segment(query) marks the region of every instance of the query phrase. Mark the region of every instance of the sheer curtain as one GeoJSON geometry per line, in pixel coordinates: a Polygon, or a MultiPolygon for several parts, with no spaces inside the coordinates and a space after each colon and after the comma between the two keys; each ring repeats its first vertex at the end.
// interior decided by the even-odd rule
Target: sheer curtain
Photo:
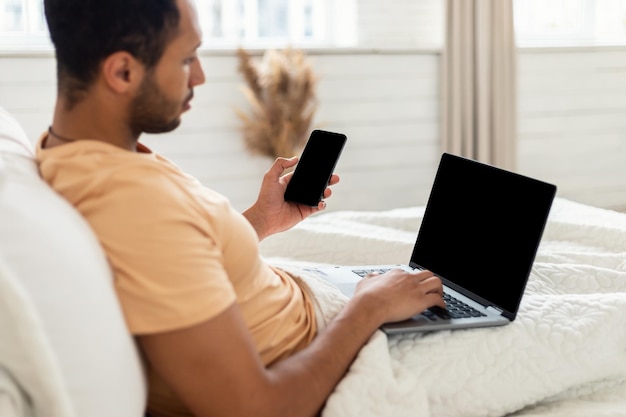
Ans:
{"type": "Polygon", "coordinates": [[[446,0],[446,36],[442,59],[442,146],[444,151],[464,156],[512,170],[515,166],[516,156],[516,54],[513,19],[513,0],[446,0]]]}

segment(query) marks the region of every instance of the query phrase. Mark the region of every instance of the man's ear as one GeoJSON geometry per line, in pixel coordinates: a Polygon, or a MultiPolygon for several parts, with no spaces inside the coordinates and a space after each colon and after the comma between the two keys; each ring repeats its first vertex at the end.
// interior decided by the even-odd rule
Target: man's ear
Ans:
{"type": "Polygon", "coordinates": [[[116,92],[122,94],[135,89],[140,84],[144,74],[144,66],[128,52],[121,51],[109,55],[104,61],[102,65],[102,73],[103,79],[110,88],[116,92]]]}

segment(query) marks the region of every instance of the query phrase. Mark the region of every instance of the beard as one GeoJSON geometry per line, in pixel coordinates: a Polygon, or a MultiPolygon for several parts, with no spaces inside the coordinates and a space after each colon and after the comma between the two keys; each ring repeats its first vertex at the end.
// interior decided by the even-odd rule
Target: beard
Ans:
{"type": "MultiPolygon", "coordinates": [[[[165,96],[155,81],[153,74],[147,73],[139,88],[137,95],[131,102],[129,119],[129,124],[133,134],[138,137],[142,133],[162,133],[169,132],[177,128],[181,122],[180,116],[182,107],[182,103],[170,99],[165,96]]],[[[185,102],[189,101],[193,94],[191,94],[185,102]]]]}

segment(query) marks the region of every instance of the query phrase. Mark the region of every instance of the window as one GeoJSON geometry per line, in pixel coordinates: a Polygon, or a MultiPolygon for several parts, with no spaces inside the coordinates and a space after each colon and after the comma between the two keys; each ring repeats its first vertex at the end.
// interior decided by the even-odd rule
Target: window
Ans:
{"type": "Polygon", "coordinates": [[[518,46],[608,45],[615,44],[626,44],[626,0],[514,0],[514,11],[516,35],[518,46]]]}
{"type": "Polygon", "coordinates": [[[353,3],[357,0],[343,0],[339,2],[327,0],[197,0],[198,13],[204,32],[203,43],[207,46],[222,46],[231,47],[235,45],[254,46],[282,46],[286,43],[296,46],[330,46],[346,44],[346,32],[335,27],[339,19],[333,19],[333,15],[349,21],[350,16],[346,14],[346,4],[353,3]],[[341,8],[332,3],[344,3],[341,8]]]}
{"type": "MultiPolygon", "coordinates": [[[[424,47],[439,48],[443,45],[444,9],[444,0],[395,0],[392,6],[382,0],[195,0],[204,34],[203,48],[233,48],[240,46],[251,48],[283,47],[289,45],[302,48],[317,47],[358,47],[383,49],[424,47]]],[[[43,13],[42,0],[0,0],[0,49],[15,49],[51,48],[43,13]]]]}
{"type": "Polygon", "coordinates": [[[0,46],[4,48],[9,47],[16,49],[22,49],[26,47],[35,45],[38,46],[44,45],[49,47],[50,43],[44,16],[41,0],[0,0],[0,46]]]}
{"type": "MultiPolygon", "coordinates": [[[[230,48],[238,46],[257,47],[284,46],[288,44],[301,47],[314,46],[353,46],[356,42],[356,0],[333,1],[329,0],[195,0],[204,34],[203,47],[225,47],[230,48]]],[[[42,0],[0,0],[0,47],[14,49],[51,47],[44,17],[42,0]]]]}
{"type": "MultiPolygon", "coordinates": [[[[443,42],[444,0],[395,0],[392,6],[380,0],[195,0],[204,34],[203,48],[233,48],[239,46],[250,48],[282,47],[289,45],[302,48],[317,47],[358,47],[384,49],[411,48],[440,48],[443,42]]],[[[0,0],[0,49],[51,49],[43,12],[42,0],[0,0]]]]}
{"type": "Polygon", "coordinates": [[[386,49],[424,48],[437,49],[442,47],[444,40],[445,4],[444,0],[397,0],[392,2],[377,0],[358,0],[357,20],[358,40],[359,46],[386,49]]]}

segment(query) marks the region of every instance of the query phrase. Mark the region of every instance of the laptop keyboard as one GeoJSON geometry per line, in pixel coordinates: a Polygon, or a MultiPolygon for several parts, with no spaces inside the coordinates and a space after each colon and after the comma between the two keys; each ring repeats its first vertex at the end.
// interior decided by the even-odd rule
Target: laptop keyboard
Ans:
{"type": "Polygon", "coordinates": [[[391,270],[390,268],[383,268],[381,269],[358,269],[352,270],[352,272],[363,278],[367,275],[371,273],[377,273],[382,274],[391,270]]]}
{"type": "MultiPolygon", "coordinates": [[[[486,315],[449,294],[444,292],[443,298],[446,305],[446,309],[436,306],[432,307],[421,313],[423,315],[432,320],[434,320],[436,316],[442,319],[450,319],[467,318],[482,317],[486,315]]],[[[384,273],[390,270],[389,268],[385,268],[381,269],[361,269],[353,270],[354,273],[362,277],[364,277],[371,273],[384,273]]]]}
{"type": "Polygon", "coordinates": [[[446,305],[445,309],[437,306],[431,307],[421,314],[429,318],[433,318],[433,314],[442,319],[450,319],[467,318],[482,317],[486,315],[452,296],[444,292],[443,298],[446,305]]]}

